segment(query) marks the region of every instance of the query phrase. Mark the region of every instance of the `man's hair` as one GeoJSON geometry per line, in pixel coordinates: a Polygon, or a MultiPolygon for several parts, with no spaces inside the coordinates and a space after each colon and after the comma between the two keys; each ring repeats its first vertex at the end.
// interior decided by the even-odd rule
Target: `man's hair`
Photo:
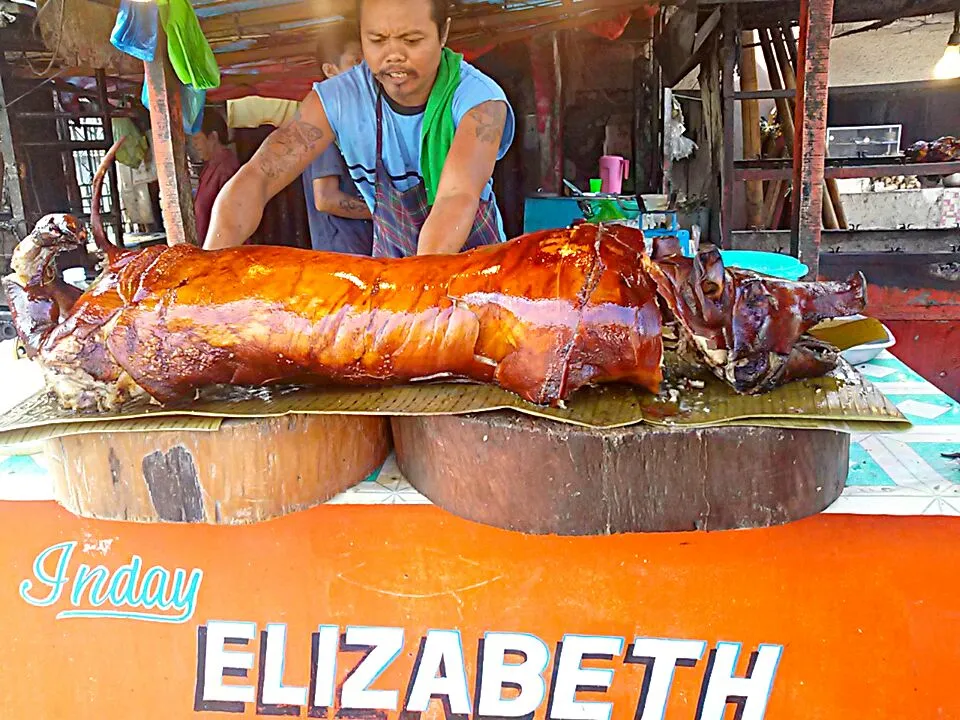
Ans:
{"type": "MultiPolygon", "coordinates": [[[[429,0],[431,7],[431,17],[437,26],[438,34],[442,33],[449,17],[449,0],[429,0]]],[[[356,0],[356,15],[358,24],[360,19],[363,0],[356,0]]]]}
{"type": "Polygon", "coordinates": [[[359,42],[359,27],[354,22],[339,23],[335,26],[322,32],[318,40],[316,53],[318,61],[322,64],[329,63],[339,66],[341,58],[349,42],[359,42]]]}
{"type": "Polygon", "coordinates": [[[221,114],[216,110],[209,107],[205,109],[200,131],[209,136],[211,133],[216,132],[220,143],[225,145],[229,143],[229,137],[227,125],[221,114]]]}

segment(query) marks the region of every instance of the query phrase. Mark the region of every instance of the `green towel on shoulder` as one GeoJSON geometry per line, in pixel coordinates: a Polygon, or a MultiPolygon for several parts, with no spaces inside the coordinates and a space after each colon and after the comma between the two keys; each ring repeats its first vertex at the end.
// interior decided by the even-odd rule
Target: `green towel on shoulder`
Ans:
{"type": "Polygon", "coordinates": [[[452,106],[455,92],[460,83],[460,67],[464,56],[454,52],[448,48],[443,48],[436,81],[431,91],[426,108],[421,133],[421,145],[420,164],[429,206],[434,204],[443,167],[454,138],[455,128],[452,106]]]}

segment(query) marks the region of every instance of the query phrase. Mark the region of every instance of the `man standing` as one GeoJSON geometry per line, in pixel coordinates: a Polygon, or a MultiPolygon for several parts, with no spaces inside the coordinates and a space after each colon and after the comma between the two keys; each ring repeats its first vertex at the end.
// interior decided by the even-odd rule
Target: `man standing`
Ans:
{"type": "MultiPolygon", "coordinates": [[[[341,153],[335,144],[331,144],[309,167],[303,174],[304,189],[307,205],[312,249],[366,255],[372,254],[373,229],[371,212],[351,177],[341,153]]],[[[318,54],[325,77],[330,79],[359,65],[363,59],[357,26],[348,26],[330,33],[320,41],[318,54]]]]}
{"type": "MultiPolygon", "coordinates": [[[[190,152],[193,159],[203,163],[196,195],[194,201],[194,210],[197,228],[197,237],[201,242],[207,234],[215,201],[221,190],[240,168],[239,161],[234,151],[225,145],[229,138],[227,126],[221,115],[208,108],[205,112],[200,131],[190,137],[190,152]]],[[[250,234],[257,229],[255,225],[250,234]]]]}
{"type": "Polygon", "coordinates": [[[502,221],[492,189],[493,164],[506,153],[514,137],[514,115],[500,86],[445,47],[450,25],[447,0],[359,0],[358,7],[364,63],[316,86],[305,99],[296,118],[270,135],[255,155],[227,185],[216,204],[204,247],[210,249],[239,245],[256,230],[266,202],[304,171],[335,140],[358,187],[374,217],[374,256],[401,257],[417,254],[447,254],[504,240],[502,221]]]}

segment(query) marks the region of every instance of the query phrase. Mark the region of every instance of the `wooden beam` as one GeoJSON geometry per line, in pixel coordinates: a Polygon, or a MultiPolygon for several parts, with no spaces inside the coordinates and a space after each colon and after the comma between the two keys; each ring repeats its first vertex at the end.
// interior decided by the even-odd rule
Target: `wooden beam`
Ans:
{"type": "MultiPolygon", "coordinates": [[[[234,40],[260,35],[269,35],[276,41],[280,25],[341,16],[352,19],[356,5],[352,0],[312,0],[271,7],[261,8],[201,19],[200,26],[210,40],[234,40]]],[[[528,10],[497,11],[454,17],[450,33],[451,41],[468,40],[476,36],[489,36],[503,29],[540,21],[555,22],[572,19],[596,10],[632,10],[648,4],[645,0],[584,0],[573,7],[535,7],[528,10]]],[[[299,35],[321,31],[332,24],[324,23],[291,30],[299,35]]],[[[311,44],[311,54],[315,53],[315,46],[311,44]]]]}
{"type": "Polygon", "coordinates": [[[275,30],[279,25],[331,17],[353,15],[356,6],[354,0],[307,0],[278,6],[260,7],[254,9],[209,17],[199,19],[201,28],[208,39],[227,37],[239,38],[271,29],[275,30]]]}
{"type": "Polygon", "coordinates": [[[737,28],[737,5],[731,5],[723,9],[723,40],[721,89],[722,97],[722,116],[723,128],[721,178],[721,212],[720,216],[722,247],[728,247],[733,225],[734,204],[733,200],[734,178],[735,107],[734,96],[734,78],[739,35],[737,28]]]}
{"type": "Polygon", "coordinates": [[[660,85],[660,75],[657,71],[657,62],[652,52],[639,52],[640,46],[635,44],[636,53],[633,63],[633,151],[633,175],[635,179],[635,192],[640,193],[657,193],[662,191],[664,167],[666,160],[661,135],[664,121],[661,117],[662,97],[660,85]]]}
{"type": "MultiPolygon", "coordinates": [[[[761,136],[759,102],[754,99],[741,101],[741,117],[743,144],[743,158],[748,159],[759,159],[761,155],[761,136]]],[[[741,90],[748,92],[757,90],[758,81],[754,31],[743,31],[740,38],[741,52],[740,72],[741,90]]],[[[746,183],[745,196],[745,209],[746,223],[748,227],[759,227],[762,223],[764,202],[762,181],[751,181],[746,183]]]]}
{"type": "Polygon", "coordinates": [[[830,40],[832,28],[833,0],[801,0],[801,20],[798,47],[796,118],[794,141],[794,160],[791,252],[810,268],[808,277],[816,278],[819,267],[819,255],[822,229],[821,224],[826,143],[827,97],[830,40]]]}
{"type": "Polygon", "coordinates": [[[687,67],[696,38],[698,13],[695,0],[677,8],[667,23],[654,46],[654,52],[660,64],[664,85],[671,86],[679,82],[693,67],[687,67]]]}
{"type": "MultiPolygon", "coordinates": [[[[956,0],[840,0],[836,6],[832,22],[839,23],[851,23],[920,16],[952,12],[956,7],[956,0]]],[[[788,0],[781,2],[773,0],[700,0],[704,9],[711,9],[734,3],[745,5],[742,15],[745,22],[743,29],[759,28],[775,23],[786,17],[797,19],[800,15],[800,0],[788,0]]]]}
{"type": "Polygon", "coordinates": [[[246,50],[234,51],[223,53],[215,53],[216,62],[222,68],[270,60],[278,61],[295,57],[302,56],[314,58],[316,54],[316,42],[297,42],[292,44],[268,45],[256,46],[246,50]]]}
{"type": "MultiPolygon", "coordinates": [[[[26,217],[20,180],[20,162],[17,155],[17,145],[14,145],[4,85],[6,78],[6,67],[2,62],[2,53],[0,53],[0,152],[3,158],[3,174],[0,180],[0,191],[4,191],[9,194],[11,209],[15,226],[23,237],[30,231],[26,223],[26,217]]],[[[0,248],[0,254],[8,257],[12,251],[12,248],[0,248]]]]}
{"type": "Polygon", "coordinates": [[[221,75],[221,86],[248,85],[256,85],[262,83],[271,82],[309,79],[310,80],[318,80],[322,75],[322,71],[319,65],[312,65],[302,68],[293,68],[288,71],[263,73],[225,73],[221,75]]]}
{"type": "Polygon", "coordinates": [[[560,194],[563,174],[562,129],[562,87],[560,59],[556,33],[546,33],[533,38],[530,45],[531,69],[536,99],[537,116],[539,143],[540,168],[538,185],[541,190],[560,194]]]}
{"type": "MultiPolygon", "coordinates": [[[[887,177],[897,175],[932,176],[941,176],[960,172],[960,161],[951,161],[939,163],[882,163],[880,158],[873,158],[866,164],[841,164],[838,160],[825,161],[824,177],[835,179],[850,179],[887,177]]],[[[793,178],[793,169],[788,164],[773,160],[765,160],[758,163],[751,163],[747,161],[736,161],[734,177],[739,181],[780,180],[793,178]]]]}
{"type": "MultiPolygon", "coordinates": [[[[793,57],[797,52],[789,23],[782,26],[773,26],[769,29],[777,62],[786,87],[796,91],[796,66],[793,57]],[[793,51],[790,50],[789,46],[794,46],[793,51]]],[[[822,217],[823,227],[827,229],[837,229],[841,227],[833,202],[833,197],[829,192],[825,192],[822,197],[822,217]]],[[[799,106],[795,105],[794,110],[794,122],[796,126],[796,117],[799,111],[799,106]]]]}
{"type": "MultiPolygon", "coordinates": [[[[915,253],[960,253],[960,245],[955,228],[906,230],[890,229],[848,230],[825,230],[822,234],[823,257],[835,253],[888,253],[893,261],[899,257],[907,257],[915,253]]],[[[737,249],[784,253],[789,252],[791,232],[784,230],[760,230],[756,231],[734,231],[732,238],[732,248],[737,249]]]]}
{"type": "MultiPolygon", "coordinates": [[[[351,0],[309,0],[280,6],[259,8],[201,19],[200,23],[205,35],[212,39],[237,39],[256,34],[275,33],[279,25],[340,16],[350,18],[354,16],[355,2],[351,0]]],[[[492,32],[508,27],[540,21],[559,21],[597,10],[627,10],[639,8],[650,3],[645,0],[584,0],[573,6],[550,6],[508,11],[498,10],[452,17],[451,38],[460,38],[472,34],[492,32]]],[[[298,31],[315,31],[328,26],[319,24],[298,31]]]]}
{"type": "MultiPolygon", "coordinates": [[[[686,56],[678,55],[675,50],[670,48],[671,37],[669,30],[670,22],[657,47],[659,59],[662,67],[665,59],[669,66],[664,68],[663,79],[663,85],[669,87],[673,86],[681,80],[698,65],[702,63],[705,54],[712,47],[706,43],[720,26],[721,12],[718,7],[708,17],[696,32],[692,47],[686,56]]],[[[687,31],[683,26],[674,30],[674,36],[687,31]]],[[[681,36],[677,41],[684,42],[681,36]]],[[[689,22],[687,19],[681,22],[689,22]]]]}
{"type": "MultiPolygon", "coordinates": [[[[764,99],[791,99],[795,97],[795,90],[780,89],[782,90],[765,90],[743,91],[735,93],[735,99],[745,101],[754,101],[764,99]]],[[[747,48],[744,43],[744,55],[749,50],[755,50],[755,48],[747,48]]],[[[744,34],[751,33],[754,31],[744,31],[744,34]]]]}
{"type": "Polygon", "coordinates": [[[703,141],[700,152],[706,153],[709,158],[709,176],[705,186],[709,207],[715,209],[710,214],[709,239],[716,245],[721,241],[720,213],[715,210],[721,207],[720,182],[722,159],[723,131],[722,102],[720,84],[721,77],[719,43],[716,34],[712,34],[709,50],[700,66],[699,81],[701,89],[703,141]]]}
{"type": "Polygon", "coordinates": [[[187,243],[198,245],[192,195],[187,165],[186,150],[186,139],[183,127],[183,115],[179,82],[168,60],[166,50],[166,36],[160,28],[154,62],[145,63],[145,77],[150,95],[150,110],[153,153],[159,181],[161,208],[168,245],[187,243]]]}
{"type": "Polygon", "coordinates": [[[589,24],[602,22],[616,17],[625,10],[637,7],[634,1],[619,6],[615,6],[602,10],[597,9],[576,14],[561,15],[554,19],[544,19],[537,22],[535,26],[521,25],[514,28],[508,26],[500,30],[487,29],[480,32],[464,34],[455,34],[451,30],[450,43],[465,49],[476,47],[482,48],[492,44],[501,45],[516,41],[524,41],[543,34],[582,27],[589,24]]]}

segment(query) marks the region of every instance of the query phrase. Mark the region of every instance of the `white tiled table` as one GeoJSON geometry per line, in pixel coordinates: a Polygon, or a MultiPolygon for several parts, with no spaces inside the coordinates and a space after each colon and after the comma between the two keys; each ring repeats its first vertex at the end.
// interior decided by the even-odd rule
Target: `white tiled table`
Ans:
{"type": "MultiPolygon", "coordinates": [[[[960,515],[960,462],[943,457],[945,453],[960,453],[960,405],[926,381],[889,353],[883,352],[878,358],[860,368],[898,407],[915,425],[909,432],[889,434],[876,433],[855,435],[852,439],[847,485],[841,497],[824,512],[833,513],[896,515],[960,515]]],[[[35,500],[52,499],[51,483],[38,447],[0,448],[0,500],[35,500]]],[[[392,455],[378,473],[329,501],[333,504],[430,504],[402,477],[392,455]]],[[[15,361],[11,342],[0,343],[0,373],[4,386],[4,397],[0,398],[0,413],[41,388],[42,381],[32,362],[15,361]]]]}

